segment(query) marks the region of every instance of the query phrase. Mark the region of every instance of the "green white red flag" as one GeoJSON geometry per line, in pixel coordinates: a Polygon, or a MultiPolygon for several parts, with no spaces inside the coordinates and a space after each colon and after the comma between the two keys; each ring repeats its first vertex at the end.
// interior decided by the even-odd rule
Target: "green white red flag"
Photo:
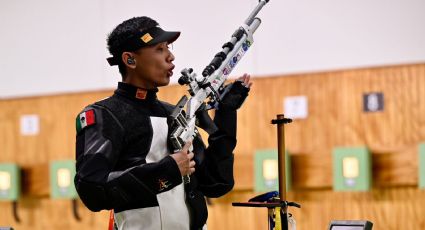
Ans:
{"type": "Polygon", "coordinates": [[[77,133],[84,129],[86,127],[95,124],[95,117],[94,110],[89,110],[79,114],[76,119],[76,125],[77,133]]]}

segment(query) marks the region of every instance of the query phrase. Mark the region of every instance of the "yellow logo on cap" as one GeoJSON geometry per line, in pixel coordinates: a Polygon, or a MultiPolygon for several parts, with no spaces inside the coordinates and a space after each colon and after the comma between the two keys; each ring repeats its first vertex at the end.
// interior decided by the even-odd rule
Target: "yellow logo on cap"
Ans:
{"type": "Polygon", "coordinates": [[[151,35],[148,33],[147,33],[143,35],[140,39],[145,43],[147,43],[153,39],[151,35]]]}

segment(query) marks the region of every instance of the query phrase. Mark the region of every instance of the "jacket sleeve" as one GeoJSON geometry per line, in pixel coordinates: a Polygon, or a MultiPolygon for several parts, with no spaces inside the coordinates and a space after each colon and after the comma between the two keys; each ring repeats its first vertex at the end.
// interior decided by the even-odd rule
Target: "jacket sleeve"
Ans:
{"type": "Polygon", "coordinates": [[[232,189],[234,185],[233,166],[234,160],[233,151],[236,145],[236,111],[223,111],[217,110],[214,119],[214,123],[217,128],[215,132],[210,134],[208,140],[209,147],[205,149],[204,155],[204,159],[195,172],[199,182],[199,190],[203,192],[206,197],[218,197],[224,195],[232,189]]]}
{"type": "Polygon", "coordinates": [[[104,108],[94,105],[86,108],[77,118],[76,157],[76,175],[74,180],[77,191],[82,201],[91,211],[99,211],[105,209],[111,209],[124,206],[136,202],[141,203],[145,207],[157,205],[156,194],[167,191],[181,183],[181,176],[176,162],[169,156],[166,157],[159,162],[137,165],[122,171],[115,171],[115,166],[120,159],[120,155],[125,144],[125,130],[113,114],[104,108]],[[90,122],[86,118],[86,123],[82,122],[80,118],[89,111],[93,111],[88,114],[94,114],[90,122]]]}
{"type": "Polygon", "coordinates": [[[233,165],[234,161],[233,151],[236,146],[237,114],[237,110],[241,107],[248,95],[250,89],[244,86],[241,81],[236,81],[233,83],[228,85],[229,90],[220,102],[214,118],[214,122],[208,121],[209,117],[205,112],[203,116],[201,114],[197,117],[204,121],[198,122],[208,129],[203,128],[209,133],[208,141],[209,145],[205,152],[204,160],[198,168],[200,190],[208,197],[218,197],[223,195],[230,191],[234,185],[233,165]]]}

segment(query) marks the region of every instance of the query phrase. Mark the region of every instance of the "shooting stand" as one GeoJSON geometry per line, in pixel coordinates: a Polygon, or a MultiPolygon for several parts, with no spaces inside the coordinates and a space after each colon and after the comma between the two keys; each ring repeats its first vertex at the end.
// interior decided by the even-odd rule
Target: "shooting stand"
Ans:
{"type": "Polygon", "coordinates": [[[281,115],[277,115],[277,119],[272,120],[271,124],[277,124],[278,152],[278,167],[279,193],[273,192],[266,193],[255,197],[249,200],[249,202],[236,202],[232,203],[232,206],[239,207],[266,207],[268,210],[268,222],[269,230],[288,230],[288,211],[288,206],[294,206],[300,208],[300,205],[294,202],[288,202],[286,199],[287,194],[286,187],[286,183],[285,152],[285,144],[284,125],[293,121],[291,119],[285,118],[283,114],[279,114],[281,115]]]}

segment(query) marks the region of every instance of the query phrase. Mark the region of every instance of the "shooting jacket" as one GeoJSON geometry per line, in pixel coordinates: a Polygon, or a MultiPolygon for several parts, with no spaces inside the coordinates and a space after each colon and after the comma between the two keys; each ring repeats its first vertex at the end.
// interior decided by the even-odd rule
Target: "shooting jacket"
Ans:
{"type": "Polygon", "coordinates": [[[88,106],[77,116],[76,157],[76,170],[75,183],[77,191],[82,201],[90,210],[95,211],[114,209],[116,224],[120,230],[146,230],[171,229],[176,230],[201,229],[205,225],[208,213],[204,197],[218,197],[224,195],[232,189],[234,184],[233,171],[233,153],[236,143],[236,111],[217,111],[213,123],[216,127],[207,140],[210,145],[206,148],[200,137],[196,137],[193,143],[196,166],[190,184],[184,184],[177,164],[172,157],[168,142],[169,133],[167,119],[175,107],[157,99],[157,90],[144,90],[125,83],[119,83],[118,87],[112,96],[88,106]]]}

